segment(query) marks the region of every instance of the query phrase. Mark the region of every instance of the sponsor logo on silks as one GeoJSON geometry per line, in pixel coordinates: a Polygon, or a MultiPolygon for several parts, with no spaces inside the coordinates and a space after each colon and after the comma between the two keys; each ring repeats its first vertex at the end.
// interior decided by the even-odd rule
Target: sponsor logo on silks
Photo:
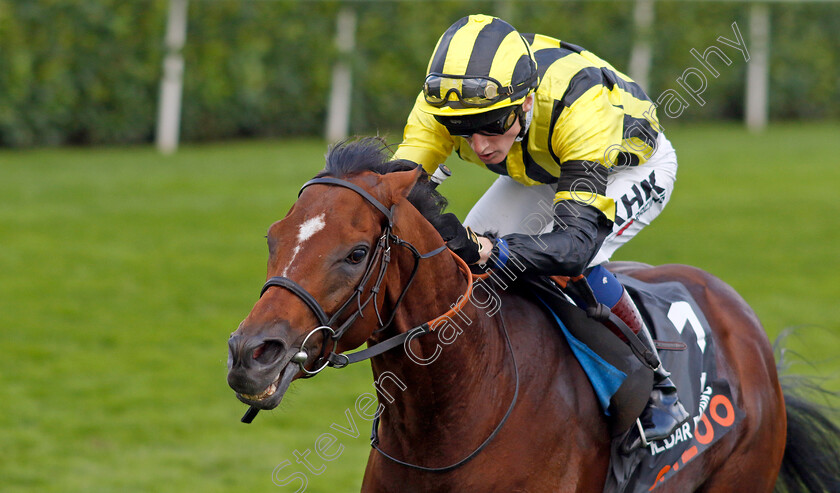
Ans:
{"type": "Polygon", "coordinates": [[[641,478],[644,484],[650,484],[648,491],[652,491],[660,484],[672,476],[688,463],[708,449],[715,442],[732,429],[743,418],[744,413],[733,405],[728,385],[719,386],[714,384],[706,386],[700,398],[699,414],[693,417],[693,431],[691,422],[687,422],[666,439],[652,443],[650,449],[656,464],[663,464],[654,477],[641,478]]]}
{"type": "Polygon", "coordinates": [[[656,184],[655,169],[649,176],[638,184],[634,184],[631,189],[631,193],[624,194],[618,202],[624,207],[624,214],[622,218],[618,204],[616,206],[615,224],[621,226],[627,222],[616,234],[621,235],[624,231],[632,222],[649,209],[654,202],[659,202],[664,200],[666,190],[656,184]]]}

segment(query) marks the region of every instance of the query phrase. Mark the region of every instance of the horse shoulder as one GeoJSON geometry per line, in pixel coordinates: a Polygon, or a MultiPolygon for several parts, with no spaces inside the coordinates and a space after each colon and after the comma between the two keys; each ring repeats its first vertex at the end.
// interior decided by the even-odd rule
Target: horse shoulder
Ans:
{"type": "Polygon", "coordinates": [[[571,350],[560,328],[538,301],[511,294],[503,296],[502,313],[505,318],[517,360],[521,381],[519,401],[510,428],[512,441],[522,442],[517,446],[523,455],[545,464],[545,476],[533,479],[538,482],[549,479],[549,483],[537,485],[535,491],[540,491],[540,487],[551,489],[562,483],[564,476],[572,483],[592,480],[594,489],[602,488],[609,461],[609,438],[608,424],[586,375],[571,350]]]}

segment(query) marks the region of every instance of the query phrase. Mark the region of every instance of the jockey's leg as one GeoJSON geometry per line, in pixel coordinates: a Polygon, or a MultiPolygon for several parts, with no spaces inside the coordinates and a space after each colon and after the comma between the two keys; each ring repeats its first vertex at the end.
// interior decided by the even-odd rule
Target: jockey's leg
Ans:
{"type": "MultiPolygon", "coordinates": [[[[606,195],[616,200],[616,219],[612,230],[589,265],[594,267],[589,273],[589,281],[599,303],[606,305],[634,331],[655,356],[659,359],[650,334],[633,301],[615,277],[599,265],[609,260],[614,252],[658,216],[670,198],[676,178],[677,164],[676,153],[663,133],[657,138],[657,151],[644,165],[614,171],[608,177],[606,195]]],[[[540,234],[552,230],[554,219],[553,203],[554,189],[548,185],[527,187],[506,176],[500,176],[474,205],[463,222],[477,231],[494,231],[501,236],[510,233],[540,234]]],[[[655,371],[654,387],[647,406],[640,419],[648,441],[667,437],[688,416],[680,402],[668,372],[660,365],[655,371]]]]}
{"type": "MultiPolygon", "coordinates": [[[[670,372],[665,369],[661,362],[654,370],[654,385],[647,406],[639,418],[647,442],[664,439],[670,435],[690,417],[679,399],[676,386],[670,378],[670,372]]],[[[650,333],[646,326],[642,323],[642,328],[638,334],[643,343],[659,358],[656,348],[650,333]]],[[[641,437],[630,443],[627,448],[632,450],[641,445],[641,437]]]]}
{"type": "Polygon", "coordinates": [[[664,134],[659,134],[656,153],[645,163],[636,167],[613,168],[608,176],[606,195],[614,199],[616,206],[615,220],[611,231],[605,239],[601,247],[591,262],[590,266],[599,265],[608,261],[615,251],[634,237],[660,214],[670,199],[674,188],[678,166],[675,151],[664,134]]]}
{"type": "MultiPolygon", "coordinates": [[[[588,280],[599,302],[605,304],[635,332],[641,340],[659,360],[651,335],[633,301],[615,277],[600,265],[608,260],[617,249],[632,238],[659,215],[671,197],[678,167],[676,153],[663,132],[657,137],[657,149],[647,162],[640,166],[612,171],[608,178],[606,194],[616,201],[616,217],[611,234],[607,237],[590,264],[593,268],[588,275],[588,280]]],[[[660,363],[655,372],[653,389],[647,406],[640,419],[647,441],[665,438],[689,416],[678,399],[675,386],[669,377],[669,373],[660,363]]],[[[642,439],[637,437],[631,448],[638,446],[642,439]]]]}
{"type": "MultiPolygon", "coordinates": [[[[654,384],[647,405],[639,419],[646,441],[660,440],[666,438],[688,419],[689,415],[680,401],[674,384],[670,378],[670,373],[663,367],[651,335],[636,305],[626,290],[612,274],[601,265],[591,268],[587,278],[597,300],[606,306],[631,329],[654,355],[659,364],[654,370],[654,384]]],[[[633,450],[642,444],[641,436],[636,436],[625,449],[633,450]]],[[[627,343],[627,338],[607,321],[606,325],[617,335],[627,343]]]]}

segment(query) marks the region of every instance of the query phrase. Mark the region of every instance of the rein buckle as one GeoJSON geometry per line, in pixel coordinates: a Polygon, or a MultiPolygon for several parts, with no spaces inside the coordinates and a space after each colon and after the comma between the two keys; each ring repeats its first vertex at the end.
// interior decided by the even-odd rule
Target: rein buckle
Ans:
{"type": "Polygon", "coordinates": [[[348,356],[344,354],[336,353],[332,353],[327,357],[328,363],[332,368],[341,369],[346,367],[350,364],[350,360],[348,356]],[[340,360],[334,359],[333,356],[339,358],[343,358],[340,360]]]}

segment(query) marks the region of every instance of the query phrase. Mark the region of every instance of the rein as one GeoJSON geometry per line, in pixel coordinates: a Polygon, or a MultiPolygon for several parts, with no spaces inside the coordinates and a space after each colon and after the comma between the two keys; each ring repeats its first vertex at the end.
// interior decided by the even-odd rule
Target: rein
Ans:
{"type": "Polygon", "coordinates": [[[442,467],[430,467],[409,463],[398,459],[384,452],[379,446],[378,428],[379,420],[379,414],[374,418],[371,435],[371,446],[386,458],[400,465],[425,472],[447,472],[455,469],[465,464],[477,456],[495,437],[504,425],[511,414],[517,402],[520,382],[517,364],[514,351],[509,337],[503,315],[499,314],[499,318],[501,322],[502,329],[511,358],[513,365],[515,380],[515,386],[513,395],[510,405],[502,418],[495,428],[485,440],[474,450],[462,459],[450,465],[442,467]]]}
{"type": "Polygon", "coordinates": [[[453,315],[462,308],[471,294],[472,286],[472,273],[464,261],[454,253],[449,251],[467,277],[467,291],[460,301],[445,314],[399,335],[390,338],[365,350],[346,355],[330,351],[325,357],[326,347],[322,348],[320,359],[326,360],[315,372],[305,368],[305,359],[301,361],[301,353],[306,353],[305,343],[314,332],[319,331],[329,332],[334,346],[359,317],[363,317],[362,312],[373,300],[379,326],[374,332],[382,331],[392,323],[399,306],[416,275],[420,260],[430,258],[446,250],[446,245],[421,255],[414,246],[393,233],[395,205],[388,209],[369,193],[357,185],[341,179],[326,177],[311,180],[303,185],[298,195],[307,187],[314,184],[324,184],[345,187],[357,193],[382,213],[388,221],[369,260],[366,270],[353,294],[329,317],[318,301],[304,288],[288,277],[275,276],[268,279],[261,290],[260,297],[271,287],[282,287],[292,292],[308,306],[321,325],[312,330],[306,337],[293,361],[299,364],[306,378],[314,376],[327,366],[342,368],[349,364],[365,360],[395,347],[418,332],[427,333],[433,330],[436,323],[440,320],[453,315]],[[408,249],[414,257],[414,265],[408,280],[397,299],[391,314],[387,321],[383,323],[376,300],[391,259],[391,243],[408,249]],[[357,310],[353,313],[336,329],[332,327],[355,299],[357,310]],[[375,271],[374,267],[378,260],[379,267],[374,285],[370,289],[370,295],[362,302],[365,287],[375,271]]]}

